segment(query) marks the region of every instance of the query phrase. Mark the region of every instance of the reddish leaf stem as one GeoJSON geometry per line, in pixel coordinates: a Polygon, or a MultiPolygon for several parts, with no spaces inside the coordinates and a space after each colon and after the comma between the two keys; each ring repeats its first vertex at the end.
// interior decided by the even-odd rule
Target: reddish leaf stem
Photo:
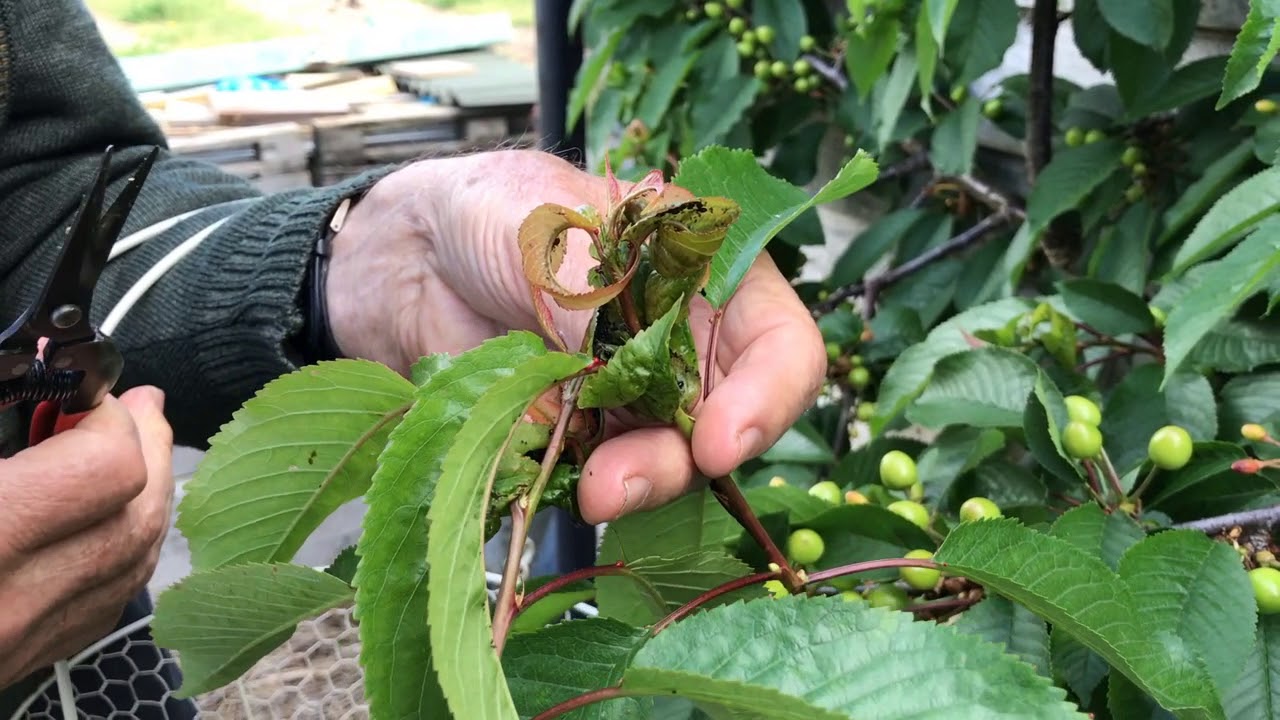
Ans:
{"type": "Polygon", "coordinates": [[[702,383],[702,401],[706,401],[710,394],[714,383],[714,371],[717,365],[718,340],[720,327],[724,309],[720,308],[714,311],[710,319],[710,326],[708,348],[704,364],[702,383]]]}
{"type": "Polygon", "coordinates": [[[757,544],[764,550],[770,561],[779,567],[782,583],[791,592],[797,592],[804,584],[781,551],[762,525],[735,482],[727,475],[710,480],[710,488],[714,496],[732,517],[747,530],[757,544]]]}
{"type": "Polygon", "coordinates": [[[519,580],[520,563],[523,558],[524,538],[527,537],[528,526],[527,522],[528,514],[522,504],[523,498],[518,498],[509,505],[511,522],[510,527],[510,541],[499,592],[495,602],[493,626],[494,644],[499,656],[501,655],[510,626],[516,614],[516,586],[519,580]]]}
{"type": "Polygon", "coordinates": [[[566,587],[576,582],[602,576],[625,575],[630,575],[631,571],[625,567],[622,560],[610,565],[596,566],[579,569],[558,577],[542,585],[521,600],[517,605],[514,615],[513,620],[525,610],[545,597],[566,587]]]}
{"type": "Polygon", "coordinates": [[[657,634],[672,624],[686,617],[703,605],[723,595],[757,584],[779,578],[781,573],[771,572],[765,572],[742,577],[708,590],[684,605],[678,608],[656,623],[649,632],[651,636],[657,634]]]}
{"type": "Polygon", "coordinates": [[[806,580],[807,585],[817,583],[847,575],[889,568],[914,567],[933,569],[940,569],[942,565],[932,560],[907,558],[886,558],[877,560],[860,562],[829,569],[810,574],[806,580]]]}
{"type": "Polygon", "coordinates": [[[621,313],[633,336],[639,333],[643,328],[639,319],[633,296],[629,288],[624,288],[619,295],[619,301],[621,313]]]}
{"type": "Polygon", "coordinates": [[[1094,499],[1100,506],[1106,507],[1106,503],[1102,493],[1102,489],[1092,462],[1086,460],[1081,463],[1086,471],[1088,477],[1087,488],[1094,499]]]}
{"type": "Polygon", "coordinates": [[[554,706],[535,716],[532,720],[551,720],[573,711],[596,703],[618,698],[626,697],[626,693],[619,687],[615,686],[588,692],[565,701],[554,706]]]}

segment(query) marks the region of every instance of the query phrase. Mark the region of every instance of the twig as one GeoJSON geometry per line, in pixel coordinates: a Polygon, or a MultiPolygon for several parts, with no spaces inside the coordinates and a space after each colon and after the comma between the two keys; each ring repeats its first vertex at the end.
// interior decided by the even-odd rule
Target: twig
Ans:
{"type": "Polygon", "coordinates": [[[1173,525],[1176,529],[1188,529],[1213,534],[1227,530],[1237,526],[1256,526],[1270,529],[1280,522],[1280,504],[1266,508],[1227,514],[1173,525]]]}
{"type": "Polygon", "coordinates": [[[973,596],[966,598],[949,598],[916,604],[906,608],[911,613],[916,614],[939,610],[948,610],[964,608],[975,604],[983,599],[983,595],[975,593],[973,596]]]}
{"type": "Polygon", "coordinates": [[[848,81],[841,68],[832,63],[828,63],[825,59],[813,54],[804,54],[802,57],[810,64],[814,72],[822,77],[834,85],[843,93],[848,87],[848,81]]]}
{"type": "Polygon", "coordinates": [[[692,600],[678,608],[656,623],[650,630],[650,636],[655,635],[674,623],[684,618],[703,605],[721,596],[750,586],[779,578],[781,573],[771,571],[742,577],[708,590],[692,600]]]}
{"type": "Polygon", "coordinates": [[[841,390],[841,405],[832,446],[838,453],[842,452],[846,441],[853,408],[854,394],[850,388],[844,386],[841,390]]]}
{"type": "Polygon", "coordinates": [[[943,243],[938,245],[908,261],[891,269],[879,276],[857,284],[833,290],[826,300],[814,306],[812,311],[816,318],[834,310],[848,298],[863,295],[872,298],[884,289],[939,260],[976,244],[997,228],[1011,220],[1011,214],[996,213],[986,217],[981,221],[943,243]]]}
{"type": "Polygon", "coordinates": [[[509,504],[511,522],[507,556],[498,595],[495,601],[493,628],[494,641],[497,652],[500,657],[510,626],[519,610],[516,601],[516,587],[519,582],[520,567],[528,530],[527,522],[528,514],[522,504],[523,498],[519,498],[509,504]]]}
{"type": "Polygon", "coordinates": [[[515,612],[515,586],[518,581],[518,572],[511,572],[513,555],[516,559],[516,569],[527,541],[529,525],[523,522],[518,533],[515,521],[517,513],[521,512],[531,518],[536,514],[539,502],[562,451],[565,435],[574,411],[575,402],[585,379],[580,375],[569,380],[563,385],[564,391],[561,408],[557,421],[544,454],[539,473],[527,495],[516,500],[511,506],[513,522],[507,561],[507,570],[502,579],[494,609],[493,630],[495,650],[500,657],[515,612]]]}
{"type": "Polygon", "coordinates": [[[770,561],[780,568],[780,577],[785,587],[791,592],[797,592],[803,583],[784,555],[762,525],[735,482],[728,476],[721,476],[710,480],[710,488],[714,496],[731,516],[746,529],[756,543],[764,550],[770,561]]]}
{"type": "Polygon", "coordinates": [[[1028,109],[1028,121],[1026,131],[1026,169],[1029,182],[1034,183],[1041,169],[1048,164],[1052,156],[1051,136],[1053,131],[1052,116],[1054,53],[1058,26],[1057,0],[1035,0],[1032,12],[1032,42],[1029,72],[1028,109]]]}
{"type": "Polygon", "coordinates": [[[620,687],[615,686],[588,692],[560,703],[534,716],[533,720],[551,720],[578,709],[600,702],[627,696],[620,687]]]}
{"type": "Polygon", "coordinates": [[[513,616],[513,621],[525,610],[547,596],[565,587],[577,582],[603,576],[633,575],[621,560],[609,565],[593,566],[572,571],[547,582],[525,597],[520,601],[513,616]]]}
{"type": "Polygon", "coordinates": [[[1107,354],[1103,356],[1089,360],[1076,366],[1076,371],[1079,372],[1089,368],[1112,360],[1118,358],[1132,355],[1135,351],[1131,349],[1118,349],[1116,352],[1107,354]]]}

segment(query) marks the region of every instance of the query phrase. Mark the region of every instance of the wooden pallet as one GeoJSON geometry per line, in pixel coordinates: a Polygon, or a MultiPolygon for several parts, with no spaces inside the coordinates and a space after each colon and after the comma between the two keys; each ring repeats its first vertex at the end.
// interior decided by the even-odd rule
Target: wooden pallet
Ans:
{"type": "Polygon", "coordinates": [[[494,111],[469,111],[460,108],[417,103],[368,108],[367,112],[340,117],[318,119],[312,122],[314,146],[310,161],[311,183],[317,186],[330,184],[373,167],[415,159],[446,156],[489,149],[499,146],[526,145],[531,134],[529,108],[501,108],[494,111]]]}
{"type": "Polygon", "coordinates": [[[226,171],[253,181],[266,192],[275,192],[309,186],[311,182],[308,163],[314,143],[310,126],[302,122],[283,122],[246,127],[227,127],[169,137],[169,148],[177,155],[205,161],[221,166],[226,171]]]}
{"type": "Polygon", "coordinates": [[[174,129],[169,136],[170,149],[177,155],[211,162],[236,175],[252,180],[265,191],[272,192],[302,187],[327,185],[375,167],[418,159],[447,156],[502,147],[526,147],[532,145],[531,110],[527,107],[480,109],[472,110],[414,102],[376,104],[346,115],[242,127],[221,127],[210,129],[174,129]]]}

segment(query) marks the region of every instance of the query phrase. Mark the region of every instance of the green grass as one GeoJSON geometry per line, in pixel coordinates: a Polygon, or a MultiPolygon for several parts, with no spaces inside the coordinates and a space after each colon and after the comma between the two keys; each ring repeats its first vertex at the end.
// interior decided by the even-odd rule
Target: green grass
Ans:
{"type": "Polygon", "coordinates": [[[271,21],[231,0],[87,0],[93,14],[119,22],[137,36],[135,41],[122,46],[113,46],[113,51],[122,56],[156,53],[183,48],[205,47],[262,40],[294,34],[297,30],[271,21]]]}
{"type": "MultiPolygon", "coordinates": [[[[534,14],[535,0],[418,0],[433,8],[459,13],[474,14],[504,12],[510,14],[513,25],[520,27],[531,27],[534,22],[534,14]]],[[[634,0],[640,2],[647,0],[634,0]]]]}

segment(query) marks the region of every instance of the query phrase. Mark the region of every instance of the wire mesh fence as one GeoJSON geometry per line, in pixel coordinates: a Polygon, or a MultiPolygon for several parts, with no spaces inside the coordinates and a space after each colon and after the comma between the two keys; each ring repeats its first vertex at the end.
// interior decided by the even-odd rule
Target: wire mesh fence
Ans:
{"type": "MultiPolygon", "coordinates": [[[[148,617],[126,626],[70,660],[70,678],[74,687],[75,714],[66,713],[60,698],[60,687],[51,675],[10,718],[0,720],[179,720],[194,716],[202,720],[364,720],[369,717],[359,659],[361,644],[351,605],[330,609],[317,617],[300,622],[292,636],[229,685],[186,702],[173,697],[179,685],[178,657],[161,652],[151,640],[148,617]]],[[[494,601],[501,577],[487,572],[490,601],[494,601]]],[[[591,605],[577,605],[569,615],[579,617],[595,615],[591,605]]]]}

